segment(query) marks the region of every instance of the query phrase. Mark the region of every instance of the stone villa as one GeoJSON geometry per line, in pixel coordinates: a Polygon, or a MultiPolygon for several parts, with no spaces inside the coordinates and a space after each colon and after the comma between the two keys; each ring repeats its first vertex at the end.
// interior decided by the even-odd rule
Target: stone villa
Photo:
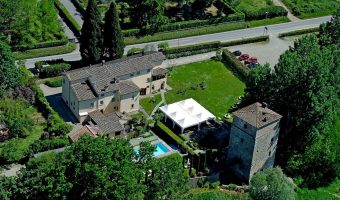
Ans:
{"type": "MultiPolygon", "coordinates": [[[[64,74],[62,88],[62,98],[79,121],[79,122],[90,121],[96,125],[103,124],[103,121],[118,118],[112,116],[112,113],[127,113],[139,110],[139,101],[140,95],[145,95],[150,94],[165,88],[167,69],[160,68],[165,58],[163,54],[159,52],[154,52],[144,55],[137,55],[117,60],[69,71],[64,74]]],[[[109,120],[113,122],[118,120],[109,120]]]]}
{"type": "Polygon", "coordinates": [[[248,183],[252,176],[259,171],[266,169],[274,165],[276,150],[280,127],[280,120],[282,116],[269,109],[265,103],[255,103],[238,110],[233,113],[234,115],[233,122],[231,127],[228,151],[228,161],[230,168],[230,170],[235,177],[248,183]]]}

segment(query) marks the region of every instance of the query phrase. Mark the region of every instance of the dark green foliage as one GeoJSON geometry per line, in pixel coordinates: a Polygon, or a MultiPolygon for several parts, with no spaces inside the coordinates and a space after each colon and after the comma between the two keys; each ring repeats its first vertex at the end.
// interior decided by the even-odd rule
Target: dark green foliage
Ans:
{"type": "Polygon", "coordinates": [[[125,48],[123,35],[120,26],[118,13],[115,2],[111,2],[109,10],[105,13],[104,35],[103,52],[103,56],[111,60],[115,59],[122,58],[122,57],[124,53],[124,46],[125,48]]]}
{"type": "Polygon", "coordinates": [[[238,45],[243,44],[245,44],[259,42],[267,41],[269,40],[269,36],[257,36],[255,37],[247,38],[243,39],[230,41],[226,42],[221,42],[221,47],[226,47],[238,45]]]}
{"type": "Polygon", "coordinates": [[[271,168],[264,171],[259,172],[252,177],[250,184],[250,189],[249,191],[251,199],[256,200],[294,200],[295,198],[294,183],[285,176],[280,168],[271,168]]]}
{"type": "Polygon", "coordinates": [[[43,140],[39,140],[34,142],[31,146],[33,153],[37,153],[46,151],[60,148],[64,147],[68,145],[69,145],[69,141],[67,137],[58,137],[60,138],[55,138],[43,140]]]}
{"type": "Polygon", "coordinates": [[[42,68],[39,74],[40,78],[46,78],[58,76],[62,74],[62,73],[71,69],[71,65],[67,63],[59,63],[55,64],[51,64],[48,66],[42,67],[42,68]]]}
{"type": "Polygon", "coordinates": [[[9,47],[6,43],[1,40],[4,39],[0,37],[0,81],[0,97],[4,95],[5,92],[14,87],[18,85],[19,80],[20,76],[21,75],[19,70],[15,65],[13,56],[9,47]]]}
{"type": "Polygon", "coordinates": [[[212,42],[197,44],[193,45],[183,46],[177,47],[167,48],[164,52],[166,55],[180,53],[184,52],[193,51],[204,49],[212,49],[217,50],[220,46],[220,42],[218,41],[214,42],[212,42]]]}
{"type": "Polygon", "coordinates": [[[283,16],[287,16],[288,13],[283,7],[279,6],[268,6],[270,7],[261,8],[261,9],[246,13],[246,20],[256,20],[270,18],[278,17],[283,16]]]}
{"type": "Polygon", "coordinates": [[[14,46],[11,48],[13,52],[14,51],[23,51],[32,49],[43,48],[59,46],[65,45],[69,42],[68,41],[67,39],[61,39],[63,40],[50,41],[46,42],[42,42],[34,44],[30,44],[14,46]]]}
{"type": "Polygon", "coordinates": [[[182,196],[188,188],[188,178],[185,173],[182,163],[182,158],[177,154],[175,154],[170,156],[158,159],[155,160],[151,167],[152,173],[150,177],[146,180],[147,191],[144,199],[158,199],[162,198],[171,199],[177,199],[182,196]]]}
{"type": "Polygon", "coordinates": [[[320,34],[321,38],[320,41],[322,45],[326,45],[335,44],[339,46],[340,46],[340,7],[330,21],[325,23],[320,26],[320,34]]]}
{"type": "Polygon", "coordinates": [[[84,18],[84,23],[81,30],[80,45],[80,51],[84,64],[95,64],[99,62],[101,58],[102,44],[102,25],[101,18],[97,5],[96,0],[89,0],[89,1],[84,18]]]}
{"type": "Polygon", "coordinates": [[[4,200],[8,200],[12,199],[10,198],[13,194],[13,190],[15,190],[15,179],[11,177],[0,176],[0,199],[4,200]]]}
{"type": "Polygon", "coordinates": [[[45,82],[46,85],[50,87],[61,87],[62,85],[62,79],[61,77],[57,77],[59,78],[50,79],[46,81],[45,82]]]}
{"type": "Polygon", "coordinates": [[[233,72],[239,76],[242,80],[246,80],[250,70],[235,57],[229,50],[225,49],[224,49],[222,53],[222,62],[226,64],[226,66],[230,67],[233,72]]]}
{"type": "Polygon", "coordinates": [[[127,55],[128,56],[135,55],[133,54],[143,53],[144,51],[144,49],[140,48],[132,48],[128,50],[127,55]]]}
{"type": "Polygon", "coordinates": [[[332,13],[328,11],[333,11],[339,8],[339,2],[336,0],[283,0],[284,3],[289,6],[289,7],[292,11],[294,15],[302,15],[312,13],[321,13],[326,11],[326,14],[328,14],[332,13]]]}
{"type": "Polygon", "coordinates": [[[272,108],[283,116],[276,162],[277,161],[290,175],[297,176],[301,176],[305,180],[304,185],[311,187],[315,187],[326,183],[335,178],[336,170],[335,149],[335,144],[326,141],[339,141],[340,137],[335,138],[327,133],[331,123],[339,114],[339,77],[338,52],[335,48],[321,47],[315,35],[308,35],[295,42],[293,49],[285,52],[281,57],[273,72],[271,74],[269,67],[259,67],[252,70],[246,82],[247,87],[245,102],[267,102],[272,108]]]}

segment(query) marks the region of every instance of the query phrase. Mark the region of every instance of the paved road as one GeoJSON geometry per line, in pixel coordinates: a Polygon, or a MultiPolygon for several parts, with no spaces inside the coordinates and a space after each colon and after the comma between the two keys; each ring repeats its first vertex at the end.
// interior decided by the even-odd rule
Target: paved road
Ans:
{"type": "MultiPolygon", "coordinates": [[[[238,40],[244,38],[254,37],[259,36],[264,34],[264,27],[258,27],[254,28],[244,29],[238,30],[225,32],[212,34],[189,37],[171,40],[168,40],[170,46],[173,47],[179,45],[179,46],[196,44],[200,43],[216,41],[227,41],[238,40]]],[[[287,32],[297,30],[308,28],[317,27],[321,24],[326,22],[330,20],[331,16],[322,17],[285,23],[267,26],[269,31],[267,32],[272,38],[277,37],[279,33],[287,32]]],[[[42,60],[48,60],[62,58],[68,61],[80,60],[80,55],[79,50],[75,50],[77,51],[67,54],[57,55],[53,56],[30,59],[26,61],[27,68],[33,68],[35,62],[42,60]]],[[[150,44],[157,45],[160,41],[156,42],[146,43],[142,44],[130,45],[125,48],[125,53],[131,48],[136,47],[143,48],[146,44],[150,44]]]]}
{"type": "Polygon", "coordinates": [[[83,22],[83,20],[82,16],[77,10],[73,3],[69,0],[60,0],[63,5],[65,6],[68,11],[80,26],[82,26],[83,22]]]}

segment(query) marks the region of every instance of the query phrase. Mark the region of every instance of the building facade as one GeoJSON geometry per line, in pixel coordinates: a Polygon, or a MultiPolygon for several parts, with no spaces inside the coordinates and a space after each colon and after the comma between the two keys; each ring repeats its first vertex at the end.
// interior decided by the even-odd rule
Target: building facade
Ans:
{"type": "Polygon", "coordinates": [[[255,103],[239,110],[233,113],[234,117],[231,128],[227,159],[230,170],[230,172],[240,180],[244,182],[248,183],[253,175],[259,171],[266,169],[274,165],[276,151],[280,128],[280,120],[282,116],[269,109],[265,103],[255,103]]]}
{"type": "Polygon", "coordinates": [[[166,84],[166,78],[167,70],[160,67],[165,58],[163,54],[159,52],[144,55],[139,55],[91,66],[69,71],[64,74],[62,88],[62,98],[79,121],[83,122],[91,112],[98,110],[105,114],[114,112],[127,113],[139,110],[139,99],[140,95],[146,95],[165,88],[166,84]]]}

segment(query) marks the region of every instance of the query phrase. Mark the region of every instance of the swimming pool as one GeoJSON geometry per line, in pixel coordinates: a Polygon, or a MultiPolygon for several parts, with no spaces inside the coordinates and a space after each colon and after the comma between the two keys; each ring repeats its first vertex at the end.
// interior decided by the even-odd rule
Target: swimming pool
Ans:
{"type": "MultiPolygon", "coordinates": [[[[156,157],[163,154],[170,152],[170,151],[163,143],[160,142],[155,144],[156,146],[156,150],[153,154],[154,157],[156,157]]],[[[138,154],[139,149],[135,149],[134,151],[138,154]]]]}

